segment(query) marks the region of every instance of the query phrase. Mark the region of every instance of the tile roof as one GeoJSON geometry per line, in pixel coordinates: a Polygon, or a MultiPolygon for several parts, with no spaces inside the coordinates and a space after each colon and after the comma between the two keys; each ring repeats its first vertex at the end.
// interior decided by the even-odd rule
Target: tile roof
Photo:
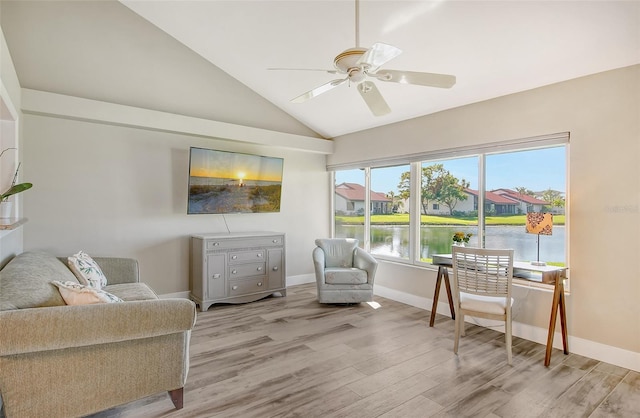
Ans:
{"type": "MultiPolygon", "coordinates": [[[[335,193],[343,197],[348,200],[355,201],[365,201],[365,189],[362,185],[355,183],[342,183],[335,186],[335,193]]],[[[371,191],[370,196],[370,201],[378,201],[391,202],[391,199],[387,197],[384,193],[382,193],[371,191]]]]}

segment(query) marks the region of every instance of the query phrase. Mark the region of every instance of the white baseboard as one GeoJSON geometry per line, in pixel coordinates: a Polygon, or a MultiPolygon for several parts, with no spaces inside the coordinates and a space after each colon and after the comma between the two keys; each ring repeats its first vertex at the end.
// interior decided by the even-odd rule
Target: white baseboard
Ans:
{"type": "Polygon", "coordinates": [[[311,283],[315,283],[315,274],[304,274],[300,275],[292,276],[287,276],[287,287],[297,285],[311,283]]]}
{"type": "MultiPolygon", "coordinates": [[[[640,353],[635,352],[568,335],[569,352],[573,353],[636,371],[640,373],[640,353]]],[[[382,286],[376,285],[373,294],[425,310],[431,310],[433,299],[418,296],[382,286]]],[[[548,329],[533,326],[513,321],[512,326],[513,335],[527,340],[546,345],[548,329]]],[[[447,302],[438,302],[437,313],[450,317],[450,309],[447,302]]],[[[562,349],[562,337],[560,332],[555,332],[553,347],[562,349]]],[[[504,332],[504,327],[496,327],[497,322],[492,322],[484,320],[489,327],[504,332]]],[[[465,318],[466,322],[478,324],[480,320],[473,318],[465,318]]]]}

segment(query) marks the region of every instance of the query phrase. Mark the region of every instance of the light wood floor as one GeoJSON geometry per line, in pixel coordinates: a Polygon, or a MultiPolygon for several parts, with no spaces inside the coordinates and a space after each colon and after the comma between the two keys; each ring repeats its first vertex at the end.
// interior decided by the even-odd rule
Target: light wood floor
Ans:
{"type": "Polygon", "coordinates": [[[454,321],[439,314],[435,327],[428,328],[429,312],[376,296],[380,307],[375,309],[367,304],[342,306],[320,305],[315,298],[315,284],[290,287],[286,298],[270,298],[244,305],[215,305],[206,312],[200,313],[191,339],[191,366],[184,396],[184,409],[176,411],[167,395],[160,394],[97,414],[93,418],[124,417],[414,417],[640,417],[640,373],[572,354],[566,356],[559,350],[554,350],[550,367],[543,367],[544,346],[514,337],[513,366],[507,365],[503,334],[497,331],[467,324],[467,337],[462,337],[458,356],[453,354],[454,321]]]}

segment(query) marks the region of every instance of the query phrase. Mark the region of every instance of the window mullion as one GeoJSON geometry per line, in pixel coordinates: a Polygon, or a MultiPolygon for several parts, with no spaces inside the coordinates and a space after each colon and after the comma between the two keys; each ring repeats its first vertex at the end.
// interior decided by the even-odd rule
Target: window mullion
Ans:
{"type": "Polygon", "coordinates": [[[486,177],[485,163],[486,161],[486,154],[480,154],[478,157],[478,246],[481,248],[485,248],[485,224],[486,226],[485,217],[486,177]]]}
{"type": "Polygon", "coordinates": [[[420,252],[419,248],[420,240],[421,216],[421,162],[413,162],[410,166],[410,214],[409,218],[410,226],[409,240],[410,240],[409,258],[411,263],[415,263],[416,261],[420,261],[420,252]]]}
{"type": "Polygon", "coordinates": [[[370,252],[371,250],[370,241],[371,233],[370,235],[371,219],[371,167],[366,167],[364,171],[365,173],[365,191],[364,204],[365,208],[364,215],[364,240],[363,247],[365,251],[370,252]]]}

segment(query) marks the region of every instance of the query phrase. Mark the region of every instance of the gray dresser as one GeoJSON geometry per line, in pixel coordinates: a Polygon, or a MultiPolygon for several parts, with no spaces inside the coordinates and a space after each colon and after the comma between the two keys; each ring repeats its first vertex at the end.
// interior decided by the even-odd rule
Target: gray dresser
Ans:
{"type": "Polygon", "coordinates": [[[254,301],[276,293],[286,296],[285,247],[285,234],[276,232],[243,232],[238,233],[204,234],[191,236],[190,283],[190,298],[199,305],[201,310],[206,311],[213,303],[241,303],[254,301]]]}

